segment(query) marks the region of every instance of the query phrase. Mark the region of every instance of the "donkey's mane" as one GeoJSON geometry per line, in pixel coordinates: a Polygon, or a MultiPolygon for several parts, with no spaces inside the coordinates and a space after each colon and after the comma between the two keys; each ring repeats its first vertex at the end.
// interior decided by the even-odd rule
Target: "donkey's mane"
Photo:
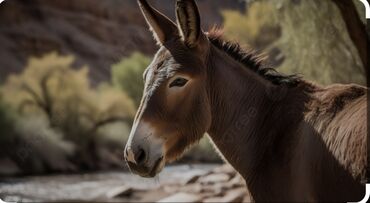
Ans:
{"type": "Polygon", "coordinates": [[[249,69],[255,72],[262,77],[276,85],[286,85],[290,87],[294,87],[301,81],[301,77],[297,75],[285,75],[279,72],[264,62],[266,58],[252,50],[248,50],[241,47],[239,43],[235,42],[228,41],[223,38],[223,29],[213,28],[208,32],[208,37],[211,43],[216,47],[221,50],[222,50],[235,60],[239,62],[249,69]]]}

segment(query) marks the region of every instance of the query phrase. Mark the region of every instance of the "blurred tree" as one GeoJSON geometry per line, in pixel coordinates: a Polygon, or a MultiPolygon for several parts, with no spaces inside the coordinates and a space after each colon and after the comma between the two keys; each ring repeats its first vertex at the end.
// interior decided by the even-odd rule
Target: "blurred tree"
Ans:
{"type": "MultiPolygon", "coordinates": [[[[367,35],[366,30],[366,26],[362,21],[358,11],[355,4],[352,0],[342,1],[344,0],[332,0],[337,6],[339,9],[341,13],[341,15],[345,23],[350,37],[357,49],[360,58],[366,73],[368,79],[370,79],[368,70],[367,69],[367,63],[368,57],[367,53],[368,51],[367,47],[370,41],[367,35]]],[[[359,3],[357,0],[357,3],[359,3]]]]}
{"type": "Polygon", "coordinates": [[[283,57],[278,54],[274,54],[285,59],[282,64],[278,63],[274,63],[274,61],[283,61],[273,59],[273,66],[278,66],[281,71],[287,73],[298,73],[303,75],[307,79],[312,80],[325,85],[335,83],[352,83],[365,84],[365,73],[363,64],[358,51],[349,34],[339,8],[331,1],[321,1],[283,0],[279,1],[267,0],[257,0],[250,3],[246,10],[246,14],[233,14],[229,12],[224,13],[226,34],[230,38],[242,37],[241,41],[254,45],[258,45],[258,41],[266,35],[272,34],[260,27],[273,27],[278,25],[282,32],[274,37],[268,37],[271,39],[267,45],[261,46],[263,50],[271,55],[271,52],[277,50],[282,53],[283,57]],[[248,37],[244,37],[240,32],[249,33],[248,37]],[[236,27],[248,25],[244,30],[236,27]],[[266,17],[253,17],[262,15],[266,17]]]}
{"type": "Polygon", "coordinates": [[[7,170],[0,170],[6,173],[3,175],[15,175],[20,173],[21,171],[25,173],[43,173],[49,171],[70,171],[75,169],[68,159],[68,158],[74,151],[74,145],[71,143],[62,139],[60,133],[50,128],[47,121],[46,121],[41,117],[36,117],[20,116],[15,113],[9,105],[4,102],[0,95],[0,158],[6,159],[15,164],[12,166],[0,165],[0,167],[7,170]]]}
{"type": "Polygon", "coordinates": [[[127,58],[122,59],[120,62],[112,66],[112,78],[114,86],[115,86],[126,92],[134,101],[137,107],[139,106],[143,91],[144,87],[143,77],[143,73],[146,68],[150,63],[150,58],[140,53],[136,52],[127,58]]]}
{"type": "MultiPolygon", "coordinates": [[[[8,105],[4,103],[1,93],[0,96],[0,144],[2,145],[6,145],[10,143],[13,139],[14,138],[13,133],[14,135],[14,129],[13,124],[14,120],[13,116],[9,110],[9,109],[8,105]]],[[[0,150],[1,152],[1,148],[0,150]]]]}
{"type": "Polygon", "coordinates": [[[55,53],[51,53],[41,58],[31,58],[29,63],[23,73],[20,75],[11,76],[5,85],[3,92],[12,100],[8,102],[16,106],[20,113],[24,113],[37,111],[41,111],[46,115],[50,122],[51,126],[60,127],[67,131],[69,125],[73,129],[94,129],[108,122],[113,122],[118,120],[125,121],[130,121],[134,113],[134,108],[130,98],[126,96],[124,92],[119,92],[109,89],[109,85],[97,91],[91,90],[88,79],[88,72],[86,66],[77,70],[73,70],[71,66],[74,60],[72,56],[59,56],[55,53]],[[80,125],[80,128],[75,127],[80,125]]]}
{"type": "MultiPolygon", "coordinates": [[[[97,90],[90,87],[88,76],[88,70],[85,66],[77,70],[71,68],[75,58],[68,56],[61,56],[55,53],[51,53],[39,58],[31,58],[28,64],[22,73],[18,75],[13,75],[8,78],[1,91],[4,96],[4,100],[24,118],[28,117],[35,121],[39,120],[38,126],[43,129],[48,125],[47,134],[53,137],[61,136],[64,139],[77,145],[74,156],[77,163],[88,169],[96,168],[96,164],[99,164],[97,142],[99,136],[104,136],[103,132],[98,130],[103,126],[118,122],[124,125],[131,124],[135,111],[134,102],[122,91],[115,90],[111,85],[101,85],[97,90]],[[46,123],[46,125],[39,124],[46,123]]],[[[26,134],[39,134],[32,131],[37,130],[33,128],[26,134]]],[[[20,131],[21,135],[26,131],[20,131]]],[[[122,134],[122,140],[126,137],[122,134]]],[[[123,147],[120,143],[119,148],[123,147]]],[[[29,122],[21,122],[26,124],[29,122]]]]}
{"type": "Polygon", "coordinates": [[[224,19],[224,28],[228,37],[232,39],[236,39],[243,44],[251,45],[254,49],[261,50],[265,50],[272,42],[276,40],[280,37],[281,33],[280,27],[277,21],[269,15],[265,15],[274,12],[274,6],[268,2],[264,1],[255,1],[249,4],[248,10],[244,13],[240,13],[235,11],[230,10],[226,10],[222,12],[224,19]]]}

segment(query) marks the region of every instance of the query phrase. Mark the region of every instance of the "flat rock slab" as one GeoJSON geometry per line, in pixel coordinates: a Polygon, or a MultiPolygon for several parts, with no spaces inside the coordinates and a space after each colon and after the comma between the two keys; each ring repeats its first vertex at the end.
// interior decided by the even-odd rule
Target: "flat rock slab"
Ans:
{"type": "Polygon", "coordinates": [[[226,173],[232,175],[236,173],[235,169],[230,165],[228,164],[224,164],[226,165],[223,165],[212,170],[213,173],[226,173]]]}
{"type": "Polygon", "coordinates": [[[206,175],[206,174],[210,172],[202,170],[201,170],[189,170],[191,171],[182,174],[182,179],[183,177],[182,184],[184,185],[194,183],[199,179],[199,177],[206,175]]]}
{"type": "Polygon", "coordinates": [[[192,183],[194,184],[190,184],[183,186],[182,185],[179,189],[182,191],[180,192],[191,193],[195,193],[199,194],[203,192],[204,192],[204,187],[199,183],[192,183]]]}
{"type": "Polygon", "coordinates": [[[133,192],[133,188],[125,186],[119,186],[121,187],[117,187],[107,192],[106,195],[109,198],[119,197],[126,196],[124,197],[130,196],[133,192]]]}
{"type": "Polygon", "coordinates": [[[221,197],[214,197],[206,199],[203,202],[209,203],[214,202],[223,202],[227,203],[234,202],[243,202],[245,199],[247,195],[246,190],[242,188],[238,189],[237,189],[229,191],[223,196],[221,197]]]}
{"type": "Polygon", "coordinates": [[[201,202],[202,200],[201,196],[195,195],[196,194],[184,193],[179,193],[175,194],[166,198],[162,199],[156,202],[166,202],[170,203],[175,202],[187,202],[192,203],[201,202]]]}
{"type": "Polygon", "coordinates": [[[218,173],[214,174],[210,174],[206,176],[201,177],[199,178],[199,182],[203,184],[211,184],[223,182],[226,182],[230,180],[230,176],[228,174],[222,173],[218,173]]]}
{"type": "Polygon", "coordinates": [[[235,177],[230,180],[227,184],[227,187],[232,188],[242,187],[246,187],[244,179],[239,175],[236,175],[235,177]]]}

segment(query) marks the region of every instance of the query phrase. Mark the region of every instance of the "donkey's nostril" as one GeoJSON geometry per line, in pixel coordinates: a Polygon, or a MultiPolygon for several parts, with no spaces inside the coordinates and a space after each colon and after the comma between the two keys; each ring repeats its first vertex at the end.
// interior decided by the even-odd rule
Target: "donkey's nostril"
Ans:
{"type": "Polygon", "coordinates": [[[137,163],[138,164],[142,164],[144,161],[145,163],[146,155],[145,151],[141,148],[140,147],[135,157],[135,159],[137,163]]]}

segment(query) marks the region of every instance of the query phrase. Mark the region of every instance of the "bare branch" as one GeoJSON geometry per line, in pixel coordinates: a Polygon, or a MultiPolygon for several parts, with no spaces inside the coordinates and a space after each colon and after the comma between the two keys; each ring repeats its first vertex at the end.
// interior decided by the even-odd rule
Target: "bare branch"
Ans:
{"type": "Polygon", "coordinates": [[[122,117],[118,116],[116,117],[111,117],[101,120],[94,124],[94,125],[90,131],[91,133],[95,132],[101,127],[105,125],[117,122],[128,123],[129,123],[133,120],[131,118],[127,117],[122,117]]]}
{"type": "Polygon", "coordinates": [[[370,41],[367,35],[366,30],[366,26],[361,20],[354,4],[352,0],[332,0],[337,6],[339,9],[341,13],[343,19],[345,23],[350,37],[357,49],[361,60],[365,70],[367,79],[370,79],[369,75],[370,73],[368,69],[367,63],[368,55],[367,45],[368,45],[370,41]]]}
{"type": "Polygon", "coordinates": [[[28,106],[36,106],[42,109],[42,107],[34,101],[30,99],[25,99],[27,100],[22,101],[18,108],[18,111],[19,113],[23,113],[25,108],[28,106]]]}
{"type": "Polygon", "coordinates": [[[23,83],[21,87],[23,91],[24,90],[26,92],[32,97],[39,107],[43,108],[44,107],[44,103],[42,99],[36,92],[36,91],[31,88],[28,84],[24,83],[23,83]]]}

